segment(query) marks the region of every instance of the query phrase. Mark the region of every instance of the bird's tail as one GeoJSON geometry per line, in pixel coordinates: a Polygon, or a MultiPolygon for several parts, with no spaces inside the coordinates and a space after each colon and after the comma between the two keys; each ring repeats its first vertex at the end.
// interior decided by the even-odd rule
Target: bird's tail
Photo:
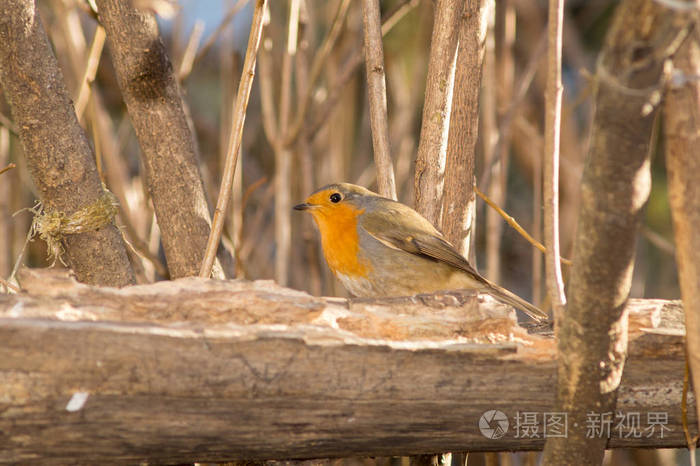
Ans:
{"type": "Polygon", "coordinates": [[[496,299],[504,303],[512,306],[523,311],[530,317],[539,322],[548,320],[548,315],[537,307],[504,288],[488,281],[485,291],[496,299]]]}

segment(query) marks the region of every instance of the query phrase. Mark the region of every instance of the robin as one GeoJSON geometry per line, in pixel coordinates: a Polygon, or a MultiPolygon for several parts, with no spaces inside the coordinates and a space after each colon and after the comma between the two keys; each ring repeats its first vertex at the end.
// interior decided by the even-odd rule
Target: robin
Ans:
{"type": "Polygon", "coordinates": [[[430,222],[413,209],[401,203],[381,196],[363,187],[346,183],[336,183],[320,188],[294,209],[311,213],[320,233],[324,255],[330,269],[350,293],[358,297],[405,296],[451,289],[472,289],[487,293],[500,301],[520,309],[537,321],[547,319],[547,314],[511,292],[483,278],[430,222]]]}

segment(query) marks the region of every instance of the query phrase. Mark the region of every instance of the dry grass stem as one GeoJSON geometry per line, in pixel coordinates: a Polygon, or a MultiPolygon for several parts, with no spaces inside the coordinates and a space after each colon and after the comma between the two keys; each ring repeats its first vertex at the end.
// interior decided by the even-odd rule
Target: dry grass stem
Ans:
{"type": "Polygon", "coordinates": [[[78,120],[82,122],[84,112],[90,96],[91,85],[95,78],[100,59],[104,46],[106,36],[104,28],[98,25],[95,31],[92,43],[90,47],[85,66],[85,70],[80,81],[80,88],[75,103],[75,110],[78,120]]]}
{"type": "Polygon", "coordinates": [[[248,46],[246,53],[233,114],[233,127],[227,150],[225,167],[216,207],[213,218],[211,230],[199,276],[207,278],[210,276],[224,224],[224,215],[227,210],[231,194],[234,173],[241,144],[246,111],[252,85],[255,74],[255,66],[257,53],[260,43],[266,0],[257,0],[253,16],[248,46]]]}

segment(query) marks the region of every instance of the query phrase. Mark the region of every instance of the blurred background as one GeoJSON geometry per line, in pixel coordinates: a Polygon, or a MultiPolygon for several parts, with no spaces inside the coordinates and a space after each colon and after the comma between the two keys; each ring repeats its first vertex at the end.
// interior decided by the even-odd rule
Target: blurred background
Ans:
{"type": "MultiPolygon", "coordinates": [[[[299,41],[292,72],[290,121],[302,116],[298,142],[293,145],[290,177],[292,204],[304,199],[311,191],[329,182],[346,181],[376,189],[363,62],[352,61],[362,50],[361,3],[336,0],[306,0],[301,2],[299,41]],[[332,26],[337,23],[339,33],[313,82],[309,82],[313,63],[332,26]],[[307,94],[309,104],[300,111],[307,94]]],[[[541,166],[545,75],[546,1],[529,0],[492,1],[481,96],[480,137],[476,157],[476,183],[526,229],[539,238],[541,210],[539,170],[541,166]]],[[[162,36],[180,80],[199,147],[202,174],[211,206],[216,202],[235,96],[248,35],[253,5],[243,0],[174,1],[172,15],[159,19],[162,36]]],[[[270,8],[244,130],[243,144],[232,204],[225,231],[224,245],[234,253],[236,276],[251,279],[274,279],[276,250],[274,212],[274,123],[280,119],[281,70],[287,31],[288,2],[273,1],[270,8]]],[[[413,170],[420,126],[433,16],[433,1],[385,0],[381,12],[392,24],[384,36],[390,136],[399,200],[413,206],[413,170]]],[[[590,77],[616,2],[608,0],[571,0],[567,2],[564,26],[564,89],[561,160],[561,226],[562,254],[569,258],[578,212],[578,193],[591,116],[590,77]]],[[[138,144],[129,122],[106,47],[101,54],[89,102],[82,120],[95,149],[102,177],[124,206],[119,222],[128,238],[164,262],[151,203],[143,183],[138,144]],[[109,124],[96,124],[106,114],[109,124]]],[[[540,254],[480,200],[477,209],[476,264],[482,274],[541,304],[544,290],[540,254]]],[[[632,297],[679,298],[663,159],[653,157],[653,189],[638,247],[632,297]]],[[[24,246],[32,216],[21,209],[33,206],[37,198],[10,121],[0,128],[0,167],[14,161],[18,167],[0,176],[0,276],[7,279],[24,246]]],[[[96,22],[86,3],[69,0],[39,0],[39,9],[70,89],[77,92],[81,66],[92,45],[96,22]]],[[[288,285],[318,295],[344,296],[344,290],[327,271],[310,217],[292,212],[288,285]]],[[[143,252],[133,254],[141,283],[165,278],[143,252]]],[[[36,240],[28,243],[23,262],[34,267],[48,266],[44,242],[36,240]]],[[[9,120],[9,106],[0,98],[0,113],[9,120]]]]}

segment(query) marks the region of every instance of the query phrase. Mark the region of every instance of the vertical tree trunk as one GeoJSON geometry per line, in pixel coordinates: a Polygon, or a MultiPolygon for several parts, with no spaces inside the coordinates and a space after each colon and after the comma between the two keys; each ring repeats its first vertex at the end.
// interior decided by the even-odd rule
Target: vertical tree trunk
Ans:
{"type": "Polygon", "coordinates": [[[673,60],[674,69],[680,72],[687,80],[680,85],[671,89],[666,98],[664,109],[666,160],[669,181],[668,185],[675,237],[676,255],[679,271],[680,285],[685,314],[687,355],[691,370],[695,393],[700,392],[700,187],[697,182],[700,171],[700,84],[696,78],[700,73],[700,46],[698,42],[698,32],[696,28],[686,40],[673,60]]]}
{"type": "Polygon", "coordinates": [[[439,225],[444,172],[445,168],[456,53],[460,21],[463,12],[464,0],[437,0],[434,4],[435,11],[422,120],[420,137],[415,169],[415,205],[417,210],[435,225],[439,225]]]}
{"type": "MultiPolygon", "coordinates": [[[[162,237],[168,267],[172,278],[197,275],[202,262],[211,226],[211,221],[199,169],[193,136],[188,125],[178,84],[158,31],[154,15],[134,9],[131,2],[117,0],[98,0],[99,18],[107,33],[107,39],[117,75],[117,79],[142,151],[148,189],[151,194],[162,237]]],[[[223,272],[219,266],[215,268],[214,275],[223,279],[223,272]]]]}
{"type": "Polygon", "coordinates": [[[474,170],[479,121],[479,97],[481,83],[487,22],[485,14],[486,0],[466,0],[460,28],[457,62],[455,74],[453,99],[450,118],[442,209],[441,230],[447,238],[465,257],[469,256],[470,241],[475,219],[474,170]]]}
{"type": "Polygon", "coordinates": [[[557,401],[553,411],[567,413],[568,438],[547,438],[543,462],[550,465],[571,464],[600,464],[608,441],[607,435],[592,435],[587,431],[589,412],[600,414],[615,410],[616,394],[626,356],[628,317],[624,308],[629,293],[634,262],[635,238],[643,208],[648,198],[650,187],[649,155],[656,111],[649,103],[660,81],[664,60],[683,29],[674,13],[651,0],[627,0],[618,6],[598,62],[596,73],[595,108],[590,147],[583,175],[579,226],[576,234],[567,309],[558,323],[559,350],[557,401]]]}
{"type": "MultiPolygon", "coordinates": [[[[49,212],[62,212],[68,215],[96,202],[104,193],[97,171],[92,150],[76,116],[61,73],[38,14],[34,0],[7,0],[0,16],[0,81],[11,106],[13,118],[20,129],[20,137],[32,176],[45,208],[49,212]]],[[[125,286],[135,281],[123,241],[116,227],[111,223],[95,231],[65,236],[63,242],[67,264],[74,270],[79,280],[85,283],[112,286],[125,286]]]]}

